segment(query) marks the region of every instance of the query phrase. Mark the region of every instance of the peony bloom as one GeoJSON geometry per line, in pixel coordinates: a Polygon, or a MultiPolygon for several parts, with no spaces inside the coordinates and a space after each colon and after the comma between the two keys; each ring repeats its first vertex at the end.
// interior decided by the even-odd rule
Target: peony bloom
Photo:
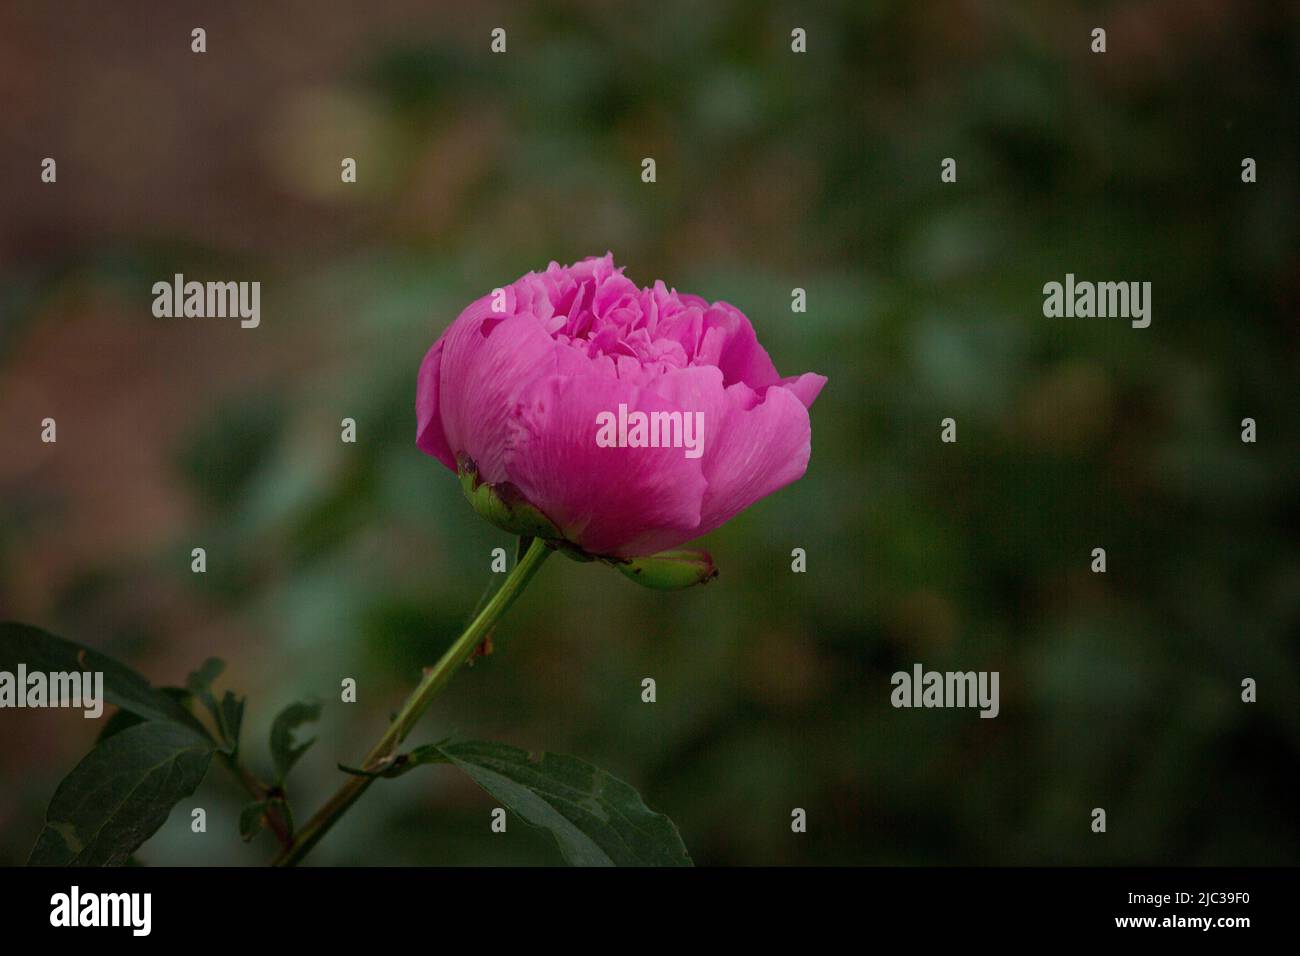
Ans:
{"type": "Polygon", "coordinates": [[[627,279],[609,254],[564,267],[554,263],[474,302],[443,332],[422,361],[417,388],[418,446],[458,473],[478,511],[513,533],[541,536],[578,555],[623,560],[653,555],[711,531],[753,503],[803,476],[809,460],[811,432],[808,410],[827,379],[815,373],[781,378],[745,316],[733,306],[671,291],[660,281],[643,290],[627,279]]]}

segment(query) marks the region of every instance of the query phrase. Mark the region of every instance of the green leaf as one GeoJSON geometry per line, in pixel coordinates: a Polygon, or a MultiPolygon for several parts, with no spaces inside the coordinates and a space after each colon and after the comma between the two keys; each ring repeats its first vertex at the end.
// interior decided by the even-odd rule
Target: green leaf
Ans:
{"type": "Polygon", "coordinates": [[[212,686],[225,670],[227,664],[219,658],[210,657],[196,670],[187,676],[186,690],[205,705],[216,723],[222,743],[221,751],[233,757],[237,754],[245,700],[227,689],[220,700],[215,697],[212,686]]]}
{"type": "Polygon", "coordinates": [[[270,734],[270,748],[277,772],[278,782],[282,784],[292,767],[314,742],[315,737],[294,746],[294,733],[301,725],[317,721],[320,715],[321,705],[320,700],[297,701],[285,708],[274,720],[270,734]]]}
{"type": "Polygon", "coordinates": [[[228,689],[224,694],[219,706],[216,711],[222,734],[226,744],[225,751],[233,758],[237,755],[242,719],[245,703],[245,697],[238,697],[228,689]]]}
{"type": "Polygon", "coordinates": [[[566,755],[544,754],[534,761],[526,751],[499,743],[473,741],[435,746],[440,755],[470,776],[482,788],[530,825],[549,830],[569,864],[582,866],[637,865],[689,866],[693,865],[676,827],[665,815],[650,811],[632,786],[583,761],[566,755]]]}
{"type": "Polygon", "coordinates": [[[187,691],[206,702],[210,708],[215,707],[215,701],[211,693],[212,685],[225,669],[225,662],[218,658],[213,657],[207,659],[201,667],[188,675],[186,683],[187,691]]]}
{"type": "Polygon", "coordinates": [[[177,724],[150,721],[123,730],[96,746],[59,785],[46,812],[46,821],[28,861],[29,865],[120,865],[159,828],[177,802],[193,793],[206,772],[215,748],[211,741],[177,724]]]}
{"type": "Polygon", "coordinates": [[[288,801],[280,796],[274,796],[265,800],[249,803],[242,808],[239,822],[241,838],[245,842],[250,842],[262,830],[268,826],[268,815],[272,808],[278,812],[290,837],[294,831],[293,815],[288,801]]]}
{"type": "MultiPolygon", "coordinates": [[[[119,709],[106,720],[104,726],[97,738],[96,743],[100,743],[127,728],[145,722],[145,719],[127,710],[119,709]]],[[[159,689],[160,692],[170,697],[183,707],[190,698],[189,692],[183,688],[164,687],[159,689]]]]}
{"type": "Polygon", "coordinates": [[[15,672],[19,663],[25,664],[28,671],[61,672],[83,671],[102,672],[104,676],[104,694],[106,701],[146,720],[174,722],[201,732],[201,725],[185,708],[168,694],[154,688],[136,671],[94,650],[49,634],[40,629],[12,622],[0,622],[0,670],[15,672]]]}
{"type": "Polygon", "coordinates": [[[407,753],[402,753],[378,762],[369,769],[355,768],[342,764],[337,764],[340,770],[356,776],[394,778],[401,776],[420,765],[432,763],[450,763],[449,758],[442,753],[441,748],[449,738],[442,741],[418,747],[407,753]]]}
{"type": "Polygon", "coordinates": [[[249,843],[266,825],[265,815],[269,802],[264,800],[247,804],[242,808],[239,820],[240,834],[243,841],[249,843]]]}
{"type": "Polygon", "coordinates": [[[97,744],[102,742],[128,728],[144,722],[142,718],[128,711],[119,709],[106,720],[96,740],[97,744]]]}

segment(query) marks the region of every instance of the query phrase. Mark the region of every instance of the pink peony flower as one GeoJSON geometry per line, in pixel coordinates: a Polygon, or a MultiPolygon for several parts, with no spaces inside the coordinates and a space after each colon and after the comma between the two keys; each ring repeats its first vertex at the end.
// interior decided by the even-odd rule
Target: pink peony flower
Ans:
{"type": "Polygon", "coordinates": [[[417,389],[418,446],[459,474],[478,510],[512,532],[540,535],[586,555],[622,559],[653,555],[709,532],[755,502],[803,476],[811,454],[809,408],[827,380],[816,373],[780,378],[746,316],[733,306],[671,291],[659,280],[650,288],[637,288],[607,254],[564,267],[554,263],[472,303],[443,333],[423,359],[417,389]]]}

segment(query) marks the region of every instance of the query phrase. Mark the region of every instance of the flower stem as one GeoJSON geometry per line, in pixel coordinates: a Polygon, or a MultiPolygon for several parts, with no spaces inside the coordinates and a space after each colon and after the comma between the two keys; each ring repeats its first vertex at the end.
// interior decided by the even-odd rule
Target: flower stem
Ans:
{"type": "MultiPolygon", "coordinates": [[[[551,553],[551,549],[541,539],[533,539],[527,550],[507,576],[501,587],[476,616],[463,633],[432,667],[426,668],[419,684],[366,758],[361,769],[368,771],[380,770],[454,673],[484,639],[551,553]]],[[[290,866],[299,862],[373,782],[374,776],[350,775],[347,780],[296,834],[272,863],[276,866],[290,866]]]]}

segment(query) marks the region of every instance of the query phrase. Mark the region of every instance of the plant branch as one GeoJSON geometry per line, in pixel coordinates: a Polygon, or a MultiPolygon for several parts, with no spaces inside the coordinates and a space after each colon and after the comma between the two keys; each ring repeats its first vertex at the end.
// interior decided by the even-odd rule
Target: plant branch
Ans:
{"type": "MultiPolygon", "coordinates": [[[[455,672],[470,656],[478,645],[485,639],[550,553],[551,549],[541,539],[534,539],[495,594],[474,618],[462,634],[433,666],[425,669],[422,679],[363,763],[361,769],[374,772],[394,757],[397,748],[455,672]]],[[[274,866],[291,866],[299,862],[376,779],[371,776],[352,775],[293,837],[291,841],[273,862],[274,866]]]]}
{"type": "MultiPolygon", "coordinates": [[[[266,801],[271,795],[271,790],[262,783],[245,767],[231,756],[223,753],[222,757],[227,766],[238,778],[251,797],[257,801],[266,801]]],[[[292,835],[282,814],[275,806],[268,804],[265,813],[268,824],[283,848],[288,848],[292,842],[292,835]]]]}

